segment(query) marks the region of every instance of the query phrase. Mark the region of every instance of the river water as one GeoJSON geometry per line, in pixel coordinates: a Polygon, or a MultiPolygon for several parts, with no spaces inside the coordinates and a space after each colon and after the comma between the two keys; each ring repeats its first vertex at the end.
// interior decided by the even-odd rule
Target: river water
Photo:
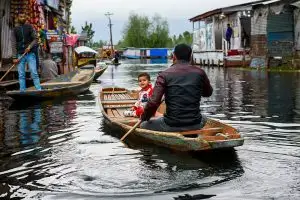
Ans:
{"type": "Polygon", "coordinates": [[[136,141],[129,141],[124,145],[119,139],[124,132],[106,124],[99,109],[97,94],[100,88],[114,85],[133,89],[137,88],[136,78],[139,72],[148,72],[154,80],[157,73],[170,65],[147,61],[142,64],[138,61],[132,62],[125,61],[120,67],[110,66],[99,79],[99,83],[92,84],[90,91],[75,98],[25,104],[15,103],[8,100],[1,100],[0,106],[0,199],[109,199],[174,199],[179,200],[194,199],[300,199],[300,73],[268,73],[264,71],[215,68],[204,68],[215,91],[211,97],[202,100],[201,105],[202,112],[209,116],[220,120],[237,128],[245,139],[244,145],[232,151],[221,152],[210,154],[182,153],[136,141]]]}

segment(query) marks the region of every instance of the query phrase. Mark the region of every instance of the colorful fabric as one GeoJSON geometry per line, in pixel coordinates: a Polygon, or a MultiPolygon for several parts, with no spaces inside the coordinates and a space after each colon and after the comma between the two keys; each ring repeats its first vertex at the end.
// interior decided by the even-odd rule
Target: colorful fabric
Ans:
{"type": "Polygon", "coordinates": [[[149,100],[153,92],[153,88],[151,84],[149,84],[146,88],[142,89],[139,91],[139,95],[138,100],[133,107],[133,110],[131,111],[125,111],[124,114],[125,116],[136,117],[141,117],[144,111],[144,108],[149,100]]]}
{"type": "Polygon", "coordinates": [[[66,41],[67,45],[72,46],[73,47],[76,43],[79,37],[79,35],[77,34],[66,34],[66,41]]]}

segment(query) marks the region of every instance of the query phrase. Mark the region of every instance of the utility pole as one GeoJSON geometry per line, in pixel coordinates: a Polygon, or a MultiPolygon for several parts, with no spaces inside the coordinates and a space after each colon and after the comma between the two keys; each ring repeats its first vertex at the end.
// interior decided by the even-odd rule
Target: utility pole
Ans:
{"type": "Polygon", "coordinates": [[[109,24],[108,25],[110,29],[110,38],[111,50],[111,54],[113,58],[114,56],[113,42],[112,37],[112,25],[110,16],[114,14],[112,13],[107,12],[106,14],[105,12],[105,16],[107,16],[109,20],[109,24]]]}

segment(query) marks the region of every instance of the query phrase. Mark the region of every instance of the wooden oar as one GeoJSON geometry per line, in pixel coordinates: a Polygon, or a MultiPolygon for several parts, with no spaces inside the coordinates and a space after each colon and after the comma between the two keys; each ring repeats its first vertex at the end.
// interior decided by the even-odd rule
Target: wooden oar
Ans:
{"type": "Polygon", "coordinates": [[[19,58],[17,63],[12,65],[6,72],[2,77],[0,80],[0,83],[4,78],[16,65],[17,64],[18,64],[21,59],[25,56],[27,52],[26,52],[22,54],[20,58],[19,58]]]}
{"type": "Polygon", "coordinates": [[[131,133],[143,122],[140,120],[125,134],[121,139],[122,142],[130,133],[131,133]]]}

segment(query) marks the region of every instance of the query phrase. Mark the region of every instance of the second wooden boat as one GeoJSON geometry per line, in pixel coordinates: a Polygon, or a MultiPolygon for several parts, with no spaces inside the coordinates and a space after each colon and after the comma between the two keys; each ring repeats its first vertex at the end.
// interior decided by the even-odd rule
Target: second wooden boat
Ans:
{"type": "Polygon", "coordinates": [[[96,66],[95,71],[94,81],[96,81],[105,71],[108,67],[106,66],[99,68],[98,69],[96,66]]]}
{"type": "Polygon", "coordinates": [[[25,98],[38,99],[45,99],[62,97],[71,96],[77,95],[88,90],[94,79],[95,73],[94,67],[87,68],[83,68],[77,69],[67,74],[61,75],[54,79],[41,84],[42,90],[40,91],[36,90],[35,87],[31,87],[27,88],[25,92],[21,92],[20,90],[7,91],[5,94],[17,100],[24,100],[25,98]]]}
{"type": "MultiPolygon", "coordinates": [[[[181,151],[197,151],[219,149],[231,148],[243,145],[244,140],[236,129],[229,125],[213,119],[208,119],[207,123],[202,129],[190,131],[178,132],[162,132],[154,131],[138,128],[132,133],[148,141],[158,145],[181,151]]],[[[123,88],[103,88],[99,95],[100,101],[100,108],[103,115],[110,123],[127,131],[131,129],[134,124],[138,121],[138,118],[124,116],[124,111],[130,109],[136,101],[137,97],[137,91],[130,91],[123,88]]],[[[165,104],[162,104],[157,111],[162,114],[165,112],[165,104]]]]}

